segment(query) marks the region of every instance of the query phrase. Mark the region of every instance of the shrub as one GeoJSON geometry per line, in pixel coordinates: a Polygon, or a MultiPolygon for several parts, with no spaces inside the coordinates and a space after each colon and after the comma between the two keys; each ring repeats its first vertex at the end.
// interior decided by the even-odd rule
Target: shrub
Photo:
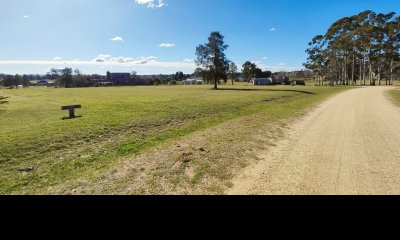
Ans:
{"type": "Polygon", "coordinates": [[[304,80],[298,80],[297,82],[296,80],[296,85],[298,85],[305,86],[306,84],[304,80]]]}
{"type": "Polygon", "coordinates": [[[305,86],[306,84],[304,80],[293,80],[291,85],[293,86],[297,85],[301,86],[305,86]]]}
{"type": "Polygon", "coordinates": [[[109,87],[113,86],[113,83],[109,82],[99,82],[95,84],[95,87],[109,87]]]}
{"type": "Polygon", "coordinates": [[[154,86],[155,85],[160,85],[161,84],[161,80],[158,78],[157,78],[153,79],[154,86]]]}

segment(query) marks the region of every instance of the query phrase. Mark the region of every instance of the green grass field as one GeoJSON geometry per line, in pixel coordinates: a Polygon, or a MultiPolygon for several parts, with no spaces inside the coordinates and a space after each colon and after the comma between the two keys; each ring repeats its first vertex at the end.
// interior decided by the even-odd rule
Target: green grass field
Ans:
{"type": "Polygon", "coordinates": [[[388,92],[389,98],[395,103],[400,106],[400,88],[396,89],[395,89],[388,92]]]}
{"type": "MultiPolygon", "coordinates": [[[[26,89],[0,89],[0,194],[47,194],[68,193],[81,184],[95,184],[125,159],[131,158],[156,147],[167,146],[170,142],[191,137],[192,135],[234,120],[248,118],[252,119],[230,131],[228,135],[238,133],[246,127],[246,132],[236,139],[239,148],[245,148],[246,144],[239,144],[250,136],[252,129],[277,123],[282,120],[297,116],[326,98],[349,88],[303,87],[280,86],[276,87],[261,87],[227,86],[220,90],[214,91],[208,86],[175,86],[173,87],[131,87],[109,88],[64,89],[37,87],[26,89]],[[68,113],[60,111],[62,105],[82,104],[82,108],[77,111],[79,118],[68,120],[61,120],[68,113]]],[[[230,171],[232,164],[228,161],[212,166],[220,171],[230,171]]],[[[219,149],[218,156],[224,156],[224,149],[219,149]]],[[[119,188],[110,183],[110,189],[119,188]]],[[[233,141],[225,138],[224,143],[233,141]]],[[[104,190],[99,192],[117,193],[104,190]]],[[[218,143],[219,139],[209,139],[218,143]]]]}

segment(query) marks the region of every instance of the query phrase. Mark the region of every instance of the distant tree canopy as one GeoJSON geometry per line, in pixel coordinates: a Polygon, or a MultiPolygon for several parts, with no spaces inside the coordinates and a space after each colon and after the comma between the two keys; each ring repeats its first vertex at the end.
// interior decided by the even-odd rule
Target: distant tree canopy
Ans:
{"type": "Polygon", "coordinates": [[[20,85],[21,83],[23,86],[24,87],[29,87],[30,85],[30,81],[28,76],[27,75],[23,75],[21,79],[20,85]]]}
{"type": "Polygon", "coordinates": [[[51,76],[51,79],[54,79],[55,83],[56,86],[61,87],[70,88],[89,87],[90,83],[90,80],[91,76],[87,76],[82,74],[79,69],[72,70],[72,68],[66,68],[62,69],[51,69],[51,71],[46,75],[51,76]]]}
{"type": "Polygon", "coordinates": [[[202,78],[205,83],[208,84],[212,83],[214,79],[213,76],[209,70],[207,70],[200,68],[196,68],[193,74],[194,77],[198,78],[202,78]]]}
{"type": "Polygon", "coordinates": [[[256,64],[249,61],[246,61],[242,66],[242,75],[245,79],[245,80],[249,82],[254,78],[268,78],[272,77],[272,72],[268,71],[263,71],[259,68],[258,68],[256,64]]]}
{"type": "Polygon", "coordinates": [[[232,81],[232,85],[234,85],[234,80],[235,82],[238,78],[238,69],[237,65],[233,62],[232,61],[229,65],[228,76],[231,80],[232,81]]]}
{"type": "Polygon", "coordinates": [[[242,66],[242,74],[246,81],[250,82],[251,79],[255,77],[255,73],[257,68],[256,64],[249,62],[251,61],[246,61],[242,66]]]}
{"type": "Polygon", "coordinates": [[[4,87],[15,88],[19,86],[19,85],[23,85],[24,88],[30,86],[30,81],[28,76],[26,75],[21,76],[17,74],[15,75],[5,75],[0,84],[1,85],[6,86],[4,87]]]}
{"type": "Polygon", "coordinates": [[[17,82],[15,77],[11,75],[6,75],[3,80],[3,85],[6,87],[15,87],[19,85],[19,83],[17,82]]]}
{"type": "Polygon", "coordinates": [[[377,13],[370,11],[365,11],[357,15],[340,19],[333,24],[324,35],[318,35],[312,39],[306,52],[309,56],[304,66],[312,71],[317,75],[319,83],[323,84],[324,80],[328,80],[330,85],[338,84],[341,85],[356,85],[357,78],[361,85],[366,85],[367,78],[371,85],[376,85],[376,80],[381,86],[381,80],[386,78],[386,84],[389,85],[393,84],[396,67],[399,63],[400,53],[399,54],[400,38],[400,17],[396,17],[396,13],[392,12],[387,14],[377,13]]]}
{"type": "Polygon", "coordinates": [[[197,58],[196,63],[203,68],[203,74],[208,78],[212,78],[215,84],[214,88],[217,89],[220,79],[226,80],[229,68],[230,61],[226,57],[224,52],[229,46],[225,44],[224,40],[224,36],[219,32],[212,32],[209,38],[207,43],[200,45],[196,48],[196,54],[197,58]]]}
{"type": "Polygon", "coordinates": [[[176,73],[173,77],[174,80],[180,81],[184,80],[185,76],[183,72],[179,71],[180,72],[176,72],[176,73]]]}

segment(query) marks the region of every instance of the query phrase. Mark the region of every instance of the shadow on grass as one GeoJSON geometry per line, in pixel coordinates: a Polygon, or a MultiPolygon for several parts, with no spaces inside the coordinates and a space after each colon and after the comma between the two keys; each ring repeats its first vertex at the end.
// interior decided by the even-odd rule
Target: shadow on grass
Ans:
{"type": "Polygon", "coordinates": [[[82,118],[82,116],[76,116],[73,118],[67,117],[63,117],[62,120],[71,120],[79,118],[82,118]]]}
{"type": "Polygon", "coordinates": [[[4,97],[0,96],[0,104],[5,104],[9,102],[7,101],[3,100],[8,98],[10,97],[4,97]]]}
{"type": "Polygon", "coordinates": [[[271,89],[236,89],[224,88],[220,88],[216,90],[219,91],[242,91],[246,92],[246,91],[250,92],[252,91],[257,92],[261,91],[270,92],[294,92],[311,95],[315,95],[317,93],[307,91],[295,90],[289,90],[271,89]]]}

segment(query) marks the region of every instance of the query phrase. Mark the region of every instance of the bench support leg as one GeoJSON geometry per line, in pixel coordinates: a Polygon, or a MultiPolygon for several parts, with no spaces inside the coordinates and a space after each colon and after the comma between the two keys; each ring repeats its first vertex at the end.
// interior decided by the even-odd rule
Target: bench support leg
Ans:
{"type": "Polygon", "coordinates": [[[75,118],[75,115],[74,108],[70,108],[69,111],[69,118],[75,118]]]}

